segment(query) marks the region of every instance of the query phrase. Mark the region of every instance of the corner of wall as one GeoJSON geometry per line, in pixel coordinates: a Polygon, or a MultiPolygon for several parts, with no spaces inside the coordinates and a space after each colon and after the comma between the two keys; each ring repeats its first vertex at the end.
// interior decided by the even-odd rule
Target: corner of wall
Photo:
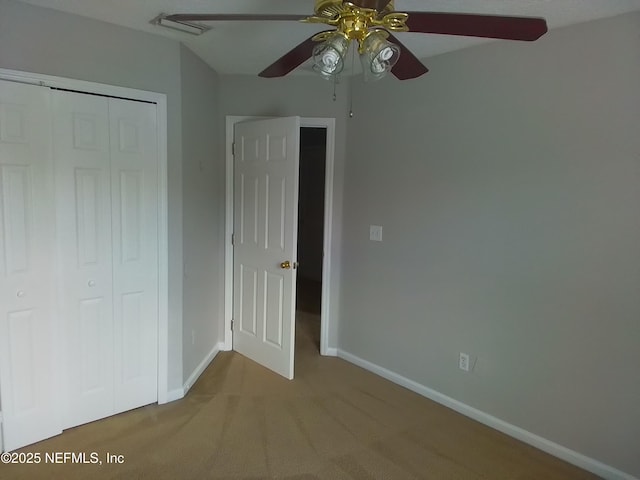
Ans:
{"type": "MultiPolygon", "coordinates": [[[[182,291],[183,295],[182,352],[183,363],[182,368],[183,382],[191,377],[201,363],[209,358],[210,352],[221,340],[221,329],[219,324],[223,322],[224,272],[224,236],[220,233],[224,218],[224,156],[219,155],[219,95],[218,74],[187,47],[182,45],[180,51],[182,142],[182,249],[182,291]]],[[[183,384],[190,386],[190,379],[183,384]]]]}

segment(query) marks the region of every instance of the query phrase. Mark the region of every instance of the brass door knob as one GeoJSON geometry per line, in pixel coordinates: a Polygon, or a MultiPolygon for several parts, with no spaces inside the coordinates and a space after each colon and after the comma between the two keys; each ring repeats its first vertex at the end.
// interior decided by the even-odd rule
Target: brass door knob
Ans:
{"type": "Polygon", "coordinates": [[[281,263],[280,266],[283,269],[289,269],[291,268],[291,264],[288,260],[281,263]]]}

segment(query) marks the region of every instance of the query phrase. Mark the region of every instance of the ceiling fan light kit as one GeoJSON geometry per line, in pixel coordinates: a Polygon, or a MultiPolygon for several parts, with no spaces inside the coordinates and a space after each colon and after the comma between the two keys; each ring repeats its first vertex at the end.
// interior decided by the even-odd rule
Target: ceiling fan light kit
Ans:
{"type": "Polygon", "coordinates": [[[364,72],[365,81],[376,80],[386,75],[396,63],[400,54],[400,48],[386,40],[388,36],[387,29],[393,31],[408,31],[405,22],[408,16],[404,13],[393,12],[393,1],[388,1],[386,5],[380,6],[383,2],[361,2],[363,6],[341,0],[316,0],[315,11],[316,15],[306,18],[303,22],[314,23],[323,23],[337,28],[332,32],[323,32],[311,38],[319,43],[314,49],[314,70],[318,72],[326,79],[330,79],[341,71],[350,43],[356,42],[364,72]],[[316,56],[316,52],[327,52],[333,58],[336,53],[340,52],[340,68],[330,72],[322,68],[316,56]],[[338,37],[341,47],[346,44],[346,48],[335,49],[334,44],[338,37]],[[369,7],[380,7],[380,11],[369,7]]]}
{"type": "Polygon", "coordinates": [[[547,32],[546,21],[542,18],[435,12],[395,12],[394,0],[315,0],[314,15],[309,16],[285,14],[177,14],[162,16],[163,20],[193,26],[192,21],[296,21],[329,25],[335,29],[315,34],[295,47],[258,74],[267,78],[280,77],[288,74],[307,60],[313,58],[314,70],[324,78],[333,79],[342,71],[350,43],[357,43],[364,71],[365,80],[375,80],[390,72],[400,80],[404,80],[418,77],[429,71],[392,33],[406,32],[468,36],[499,39],[534,41],[547,32]]]}
{"type": "MultiPolygon", "coordinates": [[[[379,79],[388,73],[399,59],[400,51],[399,47],[386,40],[388,33],[382,30],[372,30],[367,33],[358,50],[360,55],[366,81],[379,79]]],[[[313,49],[314,70],[324,78],[330,80],[342,71],[351,40],[343,33],[339,31],[324,33],[314,37],[315,41],[319,42],[313,49]]]]}

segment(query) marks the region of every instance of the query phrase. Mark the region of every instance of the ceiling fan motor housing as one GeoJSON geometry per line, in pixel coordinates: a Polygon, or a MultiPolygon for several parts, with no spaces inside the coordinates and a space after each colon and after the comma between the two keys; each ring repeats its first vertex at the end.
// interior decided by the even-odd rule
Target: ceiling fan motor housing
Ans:
{"type": "MultiPolygon", "coordinates": [[[[407,31],[408,29],[405,23],[408,18],[407,14],[394,11],[393,1],[385,2],[384,7],[379,10],[370,7],[375,7],[376,2],[372,0],[359,0],[357,5],[351,2],[340,0],[316,0],[315,15],[305,20],[310,23],[323,23],[337,27],[337,31],[349,40],[358,41],[360,53],[363,53],[365,39],[374,32],[381,32],[386,36],[386,30],[395,31],[407,31]]],[[[325,34],[320,34],[313,38],[317,41],[325,41],[325,34]]]]}
{"type": "MultiPolygon", "coordinates": [[[[334,19],[356,7],[357,9],[357,5],[343,0],[316,0],[314,12],[318,16],[334,19]]],[[[390,1],[383,9],[376,13],[379,18],[386,16],[385,15],[394,11],[394,2],[390,1]]]]}

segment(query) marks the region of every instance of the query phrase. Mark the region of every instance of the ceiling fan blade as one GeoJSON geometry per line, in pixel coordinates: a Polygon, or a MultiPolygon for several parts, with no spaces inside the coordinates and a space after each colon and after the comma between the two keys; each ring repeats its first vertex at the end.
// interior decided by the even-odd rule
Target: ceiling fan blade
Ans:
{"type": "Polygon", "coordinates": [[[171,21],[180,22],[205,21],[261,21],[265,20],[270,21],[297,21],[305,19],[309,16],[307,15],[281,14],[174,14],[168,15],[165,18],[171,21]]]}
{"type": "Polygon", "coordinates": [[[515,40],[534,41],[547,32],[546,22],[543,18],[525,17],[513,17],[489,15],[430,12],[406,12],[409,16],[406,24],[412,32],[444,34],[515,40]]]}
{"type": "Polygon", "coordinates": [[[351,0],[350,3],[362,8],[373,9],[377,11],[377,12],[381,12],[390,2],[390,0],[351,0]]]}
{"type": "Polygon", "coordinates": [[[259,73],[259,77],[269,78],[280,77],[284,76],[296,68],[307,60],[312,57],[313,48],[318,43],[311,39],[317,34],[314,35],[305,40],[290,51],[281,57],[272,64],[259,73]]]}
{"type": "Polygon", "coordinates": [[[401,51],[399,59],[390,72],[400,80],[412,79],[420,76],[428,72],[428,70],[412,52],[399,41],[396,37],[391,34],[389,34],[388,40],[399,47],[401,51]]]}

